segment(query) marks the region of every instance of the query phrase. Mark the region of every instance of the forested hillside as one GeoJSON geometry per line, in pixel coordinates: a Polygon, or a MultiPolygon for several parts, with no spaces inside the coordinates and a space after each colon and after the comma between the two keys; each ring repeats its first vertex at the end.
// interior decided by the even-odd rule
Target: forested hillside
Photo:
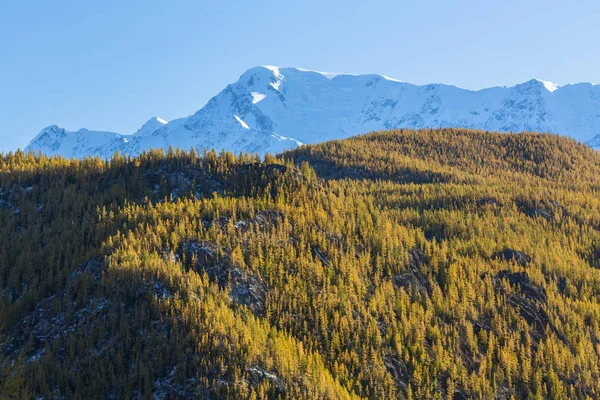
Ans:
{"type": "Polygon", "coordinates": [[[0,158],[0,398],[88,399],[269,398],[543,399],[600,398],[600,154],[570,139],[540,134],[502,134],[458,129],[380,132],[301,148],[274,158],[189,151],[147,152],[135,158],[69,160],[16,152],[0,158]]]}

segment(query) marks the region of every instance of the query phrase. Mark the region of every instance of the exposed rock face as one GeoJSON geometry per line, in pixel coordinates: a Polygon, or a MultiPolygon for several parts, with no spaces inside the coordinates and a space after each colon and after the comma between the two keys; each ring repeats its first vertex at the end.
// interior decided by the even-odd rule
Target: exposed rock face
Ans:
{"type": "MultiPolygon", "coordinates": [[[[169,374],[160,378],[155,379],[152,383],[153,388],[152,395],[154,400],[173,399],[189,399],[193,398],[198,399],[204,399],[211,398],[208,391],[199,384],[195,378],[188,378],[183,384],[177,382],[175,375],[178,367],[174,367],[169,374]]],[[[141,400],[144,398],[141,392],[137,391],[132,397],[132,400],[141,400]]]]}
{"type": "Polygon", "coordinates": [[[527,272],[511,272],[506,270],[500,272],[497,276],[498,279],[507,279],[512,286],[518,286],[522,294],[528,299],[546,303],[547,299],[546,291],[541,287],[532,283],[529,278],[527,272]]]}
{"type": "MultiPolygon", "coordinates": [[[[284,213],[276,210],[264,210],[256,212],[252,219],[239,219],[234,222],[234,227],[243,231],[247,230],[253,226],[257,226],[260,228],[270,225],[276,224],[284,218],[284,213]]],[[[231,218],[224,216],[222,216],[217,219],[207,220],[203,221],[205,228],[209,229],[214,226],[217,226],[221,229],[225,229],[231,218]]]]}
{"type": "Polygon", "coordinates": [[[515,261],[519,265],[524,267],[528,265],[531,261],[531,257],[527,254],[521,251],[516,250],[509,248],[507,248],[494,254],[493,258],[499,259],[507,261],[515,261]]]}
{"type": "Polygon", "coordinates": [[[470,398],[465,393],[459,390],[456,390],[453,395],[453,400],[467,400],[470,398]]]}
{"type": "Polygon", "coordinates": [[[534,203],[528,200],[521,200],[517,201],[517,205],[520,211],[531,218],[542,218],[548,221],[552,221],[557,216],[564,216],[569,214],[567,209],[561,204],[555,200],[551,199],[547,199],[534,203]]]}
{"type": "Polygon", "coordinates": [[[391,352],[385,356],[384,361],[387,369],[392,376],[396,384],[400,387],[406,389],[406,382],[408,382],[410,378],[410,373],[408,367],[398,355],[392,352],[391,352]]]}
{"type": "Polygon", "coordinates": [[[409,251],[409,272],[396,275],[393,279],[394,284],[398,287],[403,287],[408,290],[409,287],[431,297],[432,289],[429,281],[422,271],[422,267],[429,262],[426,256],[420,248],[415,247],[409,251]]]}
{"type": "Polygon", "coordinates": [[[545,209],[539,208],[526,208],[522,211],[531,218],[541,217],[547,220],[551,220],[553,215],[551,211],[545,209]]]}
{"type": "Polygon", "coordinates": [[[478,199],[477,205],[481,207],[486,206],[496,207],[500,205],[497,199],[489,197],[487,197],[479,200],[478,199]]]}
{"type": "Polygon", "coordinates": [[[272,381],[275,385],[276,390],[279,394],[283,394],[286,392],[285,387],[282,382],[280,377],[276,374],[265,370],[257,366],[252,367],[245,369],[249,374],[249,381],[253,384],[258,384],[262,381],[266,379],[272,381]]]}
{"type": "Polygon", "coordinates": [[[565,336],[558,332],[550,320],[543,306],[547,303],[547,295],[545,289],[533,283],[526,272],[512,272],[505,270],[499,273],[495,278],[495,287],[497,291],[506,294],[507,303],[518,311],[521,316],[525,319],[532,329],[531,333],[534,340],[538,341],[547,336],[546,330],[547,326],[563,340],[565,336]],[[505,292],[500,282],[502,279],[506,279],[512,288],[516,288],[518,292],[505,292]]]}
{"type": "Polygon", "coordinates": [[[331,267],[331,263],[329,259],[323,250],[320,249],[319,246],[313,245],[311,248],[312,252],[315,257],[316,258],[321,261],[322,264],[327,267],[331,267]]]}
{"type": "Polygon", "coordinates": [[[526,320],[533,330],[534,338],[546,338],[546,328],[549,324],[548,316],[541,306],[520,296],[510,294],[507,299],[508,304],[509,304],[518,310],[520,315],[526,320]]]}
{"type": "Polygon", "coordinates": [[[263,316],[265,312],[265,308],[267,293],[267,287],[263,280],[256,275],[247,271],[244,271],[232,264],[231,253],[229,249],[222,247],[219,248],[214,244],[207,242],[186,241],[180,245],[182,256],[185,254],[187,260],[192,263],[191,267],[200,271],[205,271],[210,279],[215,282],[222,288],[230,288],[229,295],[232,302],[249,307],[257,316],[263,316]]]}
{"type": "Polygon", "coordinates": [[[71,281],[76,280],[74,279],[82,274],[89,274],[93,277],[95,281],[99,281],[103,272],[106,270],[106,266],[104,262],[100,259],[96,258],[91,258],[87,263],[82,265],[76,270],[71,274],[71,281]]]}
{"type": "Polygon", "coordinates": [[[59,304],[71,301],[69,291],[78,279],[90,279],[97,283],[106,269],[106,264],[99,259],[92,258],[72,273],[64,289],[55,295],[45,298],[37,304],[32,312],[25,315],[15,324],[8,336],[8,340],[1,349],[4,354],[10,357],[17,357],[29,340],[32,345],[28,354],[28,362],[36,362],[54,342],[74,332],[84,326],[95,316],[106,311],[111,305],[111,300],[107,298],[92,296],[88,298],[86,302],[73,305],[74,312],[68,313],[60,311],[59,304]]]}

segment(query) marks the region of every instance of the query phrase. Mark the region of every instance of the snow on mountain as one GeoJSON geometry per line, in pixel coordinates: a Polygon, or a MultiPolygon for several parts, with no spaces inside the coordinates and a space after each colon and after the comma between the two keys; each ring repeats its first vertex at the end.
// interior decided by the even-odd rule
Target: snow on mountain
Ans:
{"type": "Polygon", "coordinates": [[[144,124],[135,134],[135,135],[144,136],[152,133],[161,128],[168,123],[167,121],[159,117],[153,117],[144,124]]]}
{"type": "Polygon", "coordinates": [[[265,66],[248,69],[236,82],[228,86],[193,115],[168,122],[159,118],[152,118],[132,135],[84,130],[70,132],[56,126],[45,128],[26,149],[50,154],[60,154],[67,157],[83,157],[87,155],[112,156],[115,150],[135,155],[148,148],[189,147],[224,149],[235,152],[275,153],[298,145],[342,138],[371,131],[394,128],[461,127],[507,132],[536,131],[559,133],[600,148],[600,86],[584,83],[562,86],[536,79],[511,87],[495,87],[474,91],[441,84],[419,86],[378,75],[357,75],[321,72],[295,68],[265,66]]]}
{"type": "Polygon", "coordinates": [[[536,79],[537,81],[541,82],[546,89],[547,90],[550,92],[553,92],[559,89],[560,87],[560,86],[552,82],[536,79]]]}
{"type": "Polygon", "coordinates": [[[73,132],[68,131],[55,125],[51,125],[40,132],[25,149],[36,152],[40,151],[49,155],[62,155],[66,157],[71,157],[82,158],[88,155],[112,155],[115,149],[128,142],[127,136],[111,132],[93,131],[83,129],[73,132]]]}

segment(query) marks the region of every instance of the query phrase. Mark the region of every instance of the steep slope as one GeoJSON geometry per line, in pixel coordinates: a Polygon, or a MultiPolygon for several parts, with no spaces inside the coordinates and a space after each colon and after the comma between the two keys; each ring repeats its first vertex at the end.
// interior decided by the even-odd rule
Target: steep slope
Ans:
{"type": "Polygon", "coordinates": [[[600,134],[600,86],[585,83],[560,87],[552,83],[534,79],[512,87],[497,87],[475,91],[439,84],[418,86],[377,75],[353,75],[324,73],[300,69],[267,66],[252,68],[244,73],[237,82],[228,86],[193,115],[164,124],[147,124],[139,132],[119,139],[117,134],[91,131],[65,132],[59,136],[48,136],[46,132],[56,127],[45,128],[26,149],[65,156],[83,157],[87,155],[111,156],[116,150],[134,155],[150,148],[189,147],[223,149],[237,153],[241,152],[274,153],[299,145],[349,137],[356,134],[384,129],[411,128],[461,127],[506,132],[534,131],[557,133],[585,142],[600,134]]]}
{"type": "Polygon", "coordinates": [[[499,399],[522,398],[583,399],[600,397],[600,200],[600,154],[574,140],[546,134],[504,134],[460,129],[387,131],[307,146],[261,161],[253,156],[182,151],[150,152],[136,158],[68,160],[15,153],[0,157],[0,394],[17,398],[244,398],[499,399]]]}

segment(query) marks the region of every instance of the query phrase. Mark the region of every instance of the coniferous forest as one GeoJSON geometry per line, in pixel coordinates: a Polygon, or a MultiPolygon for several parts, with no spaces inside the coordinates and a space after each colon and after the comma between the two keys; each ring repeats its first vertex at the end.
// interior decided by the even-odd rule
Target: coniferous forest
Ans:
{"type": "Polygon", "coordinates": [[[598,399],[600,390],[600,154],[571,139],[545,134],[503,134],[460,129],[387,131],[304,147],[274,157],[189,150],[149,151],[135,158],[116,154],[110,161],[97,158],[75,160],[16,152],[0,156],[0,399],[93,399],[270,398],[293,399],[598,399]]]}

